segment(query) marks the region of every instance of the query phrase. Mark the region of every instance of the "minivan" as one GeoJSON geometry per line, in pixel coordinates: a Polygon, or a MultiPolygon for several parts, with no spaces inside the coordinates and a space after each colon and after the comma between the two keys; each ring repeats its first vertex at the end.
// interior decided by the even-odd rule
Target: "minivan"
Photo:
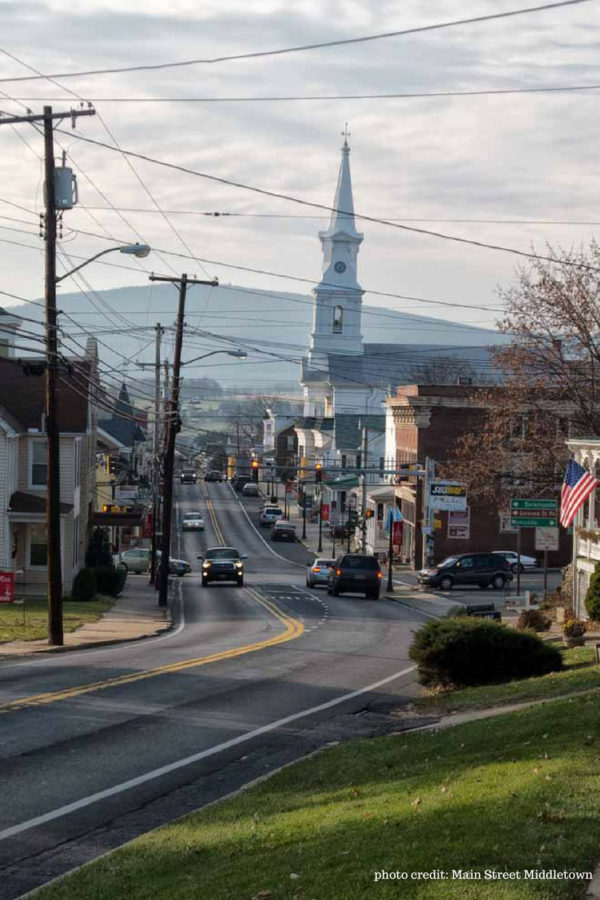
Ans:
{"type": "Polygon", "coordinates": [[[451,590],[454,585],[476,585],[483,589],[490,585],[495,589],[500,590],[513,579],[510,562],[498,553],[470,553],[451,556],[446,558],[437,566],[422,570],[418,574],[419,584],[440,588],[442,590],[451,590]]]}
{"type": "Polygon", "coordinates": [[[347,553],[337,559],[334,568],[329,572],[328,591],[330,595],[337,596],[344,592],[364,592],[366,598],[379,599],[382,574],[378,559],[373,555],[354,553],[347,553]]]}

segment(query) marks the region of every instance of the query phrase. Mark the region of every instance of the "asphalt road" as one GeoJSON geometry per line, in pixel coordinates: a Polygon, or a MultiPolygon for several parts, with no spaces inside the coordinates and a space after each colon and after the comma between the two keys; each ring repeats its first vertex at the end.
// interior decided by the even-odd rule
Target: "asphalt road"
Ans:
{"type": "Polygon", "coordinates": [[[267,534],[253,527],[259,502],[250,498],[242,505],[228,484],[186,485],[179,489],[178,516],[187,509],[203,509],[206,525],[205,533],[177,533],[174,554],[191,560],[194,574],[174,581],[179,623],[168,635],[132,644],[0,665],[0,899],[10,900],[149,829],[231,792],[249,781],[332,740],[384,731],[392,726],[383,712],[406,701],[415,692],[414,675],[407,653],[412,631],[424,621],[419,613],[391,601],[371,601],[351,596],[336,598],[305,587],[305,565],[310,556],[300,545],[271,544],[267,534]],[[235,546],[248,554],[244,587],[220,583],[201,588],[197,556],[205,548],[223,543],[235,546]]]}

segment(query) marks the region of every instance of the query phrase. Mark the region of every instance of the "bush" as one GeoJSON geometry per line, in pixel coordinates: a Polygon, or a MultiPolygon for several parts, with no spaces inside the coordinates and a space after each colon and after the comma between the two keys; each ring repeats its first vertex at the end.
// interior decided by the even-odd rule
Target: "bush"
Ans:
{"type": "Polygon", "coordinates": [[[517,628],[520,630],[531,630],[537,632],[549,631],[551,624],[551,619],[544,615],[542,611],[535,609],[526,609],[521,612],[517,621],[517,628]]]}
{"type": "Polygon", "coordinates": [[[88,568],[82,568],[76,575],[73,581],[71,596],[73,601],[85,601],[93,599],[97,592],[97,587],[96,578],[93,570],[88,568]]]}
{"type": "Polygon", "coordinates": [[[585,606],[590,618],[596,621],[600,621],[600,563],[598,563],[590,579],[589,587],[585,597],[585,606]]]}
{"type": "Polygon", "coordinates": [[[514,630],[490,620],[464,617],[429,622],[416,633],[409,652],[410,658],[417,663],[420,683],[427,685],[463,686],[493,683],[545,674],[562,669],[562,656],[558,649],[543,642],[533,634],[514,630]]]}
{"type": "Polygon", "coordinates": [[[108,537],[108,531],[104,528],[97,527],[93,531],[89,541],[85,556],[85,566],[91,569],[113,565],[112,554],[108,537]]]}
{"type": "Polygon", "coordinates": [[[113,566],[104,566],[93,569],[96,580],[98,592],[115,598],[122,590],[126,581],[127,573],[126,569],[122,566],[115,567],[113,566]]]}
{"type": "Polygon", "coordinates": [[[587,629],[584,622],[574,619],[568,619],[563,626],[563,633],[565,637],[575,639],[582,638],[587,629]]]}

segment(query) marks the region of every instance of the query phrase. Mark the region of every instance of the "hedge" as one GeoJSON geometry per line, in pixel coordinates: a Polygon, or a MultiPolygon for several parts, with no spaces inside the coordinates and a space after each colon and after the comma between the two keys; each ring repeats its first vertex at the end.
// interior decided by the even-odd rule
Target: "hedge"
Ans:
{"type": "Polygon", "coordinates": [[[88,568],[81,568],[73,580],[71,595],[72,600],[77,601],[86,601],[94,598],[98,589],[95,575],[93,570],[88,568]]]}
{"type": "Polygon", "coordinates": [[[120,566],[116,567],[112,566],[95,567],[93,571],[95,576],[97,585],[97,591],[102,594],[115,597],[122,592],[127,576],[127,572],[124,566],[120,566]]]}

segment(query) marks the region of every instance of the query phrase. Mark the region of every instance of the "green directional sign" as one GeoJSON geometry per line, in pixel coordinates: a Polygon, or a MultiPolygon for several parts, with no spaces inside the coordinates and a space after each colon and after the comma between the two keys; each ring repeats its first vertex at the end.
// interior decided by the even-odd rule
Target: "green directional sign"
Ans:
{"type": "Polygon", "coordinates": [[[511,523],[511,528],[528,527],[555,527],[558,525],[557,516],[557,500],[549,499],[511,499],[510,503],[511,523]]]}

